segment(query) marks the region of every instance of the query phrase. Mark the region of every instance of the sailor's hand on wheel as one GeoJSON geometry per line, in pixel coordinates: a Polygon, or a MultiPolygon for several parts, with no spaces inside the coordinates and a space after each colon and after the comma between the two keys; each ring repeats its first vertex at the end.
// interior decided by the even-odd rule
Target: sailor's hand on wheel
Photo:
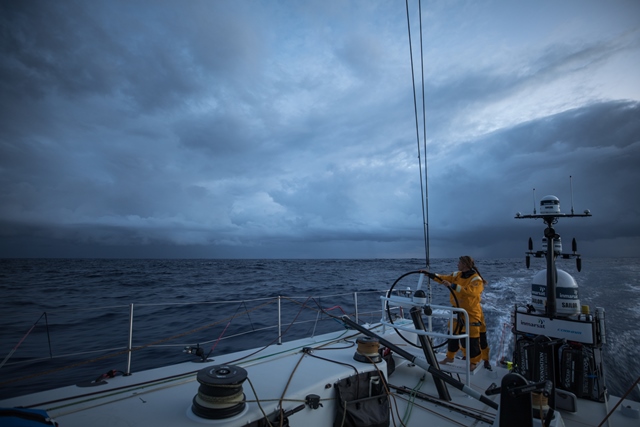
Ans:
{"type": "Polygon", "coordinates": [[[431,279],[436,279],[436,274],[432,273],[425,269],[420,269],[419,272],[427,276],[431,279]]]}

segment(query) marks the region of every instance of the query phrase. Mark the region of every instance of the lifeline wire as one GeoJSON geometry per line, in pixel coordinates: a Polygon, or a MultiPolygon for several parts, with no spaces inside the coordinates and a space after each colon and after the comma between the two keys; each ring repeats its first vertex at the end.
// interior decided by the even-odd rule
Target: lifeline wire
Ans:
{"type": "MultiPolygon", "coordinates": [[[[80,366],[114,357],[131,351],[132,352],[141,350],[145,348],[175,339],[184,336],[221,324],[230,318],[226,318],[198,327],[186,332],[181,333],[143,345],[130,349],[132,350],[126,349],[99,357],[53,369],[48,371],[25,376],[0,382],[0,386],[12,383],[23,381],[28,379],[46,375],[70,369],[74,367],[80,366]]],[[[253,308],[249,311],[257,310],[274,302],[275,301],[267,302],[253,308]]]]}
{"type": "Polygon", "coordinates": [[[40,320],[46,313],[47,312],[44,312],[21,339],[5,358],[0,364],[0,368],[2,368],[9,359],[15,352],[26,338],[32,331],[40,320]]]}

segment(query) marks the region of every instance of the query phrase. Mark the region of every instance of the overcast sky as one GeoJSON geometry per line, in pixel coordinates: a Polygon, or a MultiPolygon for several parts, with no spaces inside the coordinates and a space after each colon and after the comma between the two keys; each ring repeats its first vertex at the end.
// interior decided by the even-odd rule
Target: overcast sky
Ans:
{"type": "MultiPolygon", "coordinates": [[[[591,209],[592,218],[563,219],[556,227],[567,251],[576,236],[582,255],[640,257],[640,0],[422,1],[427,151],[418,152],[405,0],[314,1],[132,0],[0,1],[0,257],[343,258],[425,258],[421,191],[427,190],[429,252],[431,259],[466,254],[479,258],[524,256],[529,236],[539,243],[545,225],[539,220],[514,220],[515,212],[532,213],[541,196],[558,195],[563,211],[591,209]]],[[[417,0],[409,1],[417,93],[422,94],[417,0]]],[[[422,136],[422,100],[418,98],[419,124],[422,136]]]]}

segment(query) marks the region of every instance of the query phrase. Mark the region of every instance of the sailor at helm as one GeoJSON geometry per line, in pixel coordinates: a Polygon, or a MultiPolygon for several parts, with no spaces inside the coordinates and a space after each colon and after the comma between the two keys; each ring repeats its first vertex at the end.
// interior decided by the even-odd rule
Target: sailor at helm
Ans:
{"type": "MultiPolygon", "coordinates": [[[[452,305],[467,310],[470,324],[468,330],[470,341],[470,366],[473,371],[482,358],[480,339],[480,331],[484,318],[480,302],[485,282],[478,270],[473,259],[469,256],[460,256],[458,263],[458,270],[450,275],[434,274],[425,269],[420,271],[455,292],[450,292],[450,301],[452,305]]],[[[460,349],[464,349],[465,341],[458,339],[449,339],[446,358],[439,362],[443,364],[452,363],[456,354],[460,349]]],[[[489,350],[485,339],[483,343],[486,348],[484,352],[488,355],[489,350]]],[[[460,333],[464,333],[467,325],[461,325],[460,333]]],[[[454,332],[458,328],[454,326],[454,332]]]]}

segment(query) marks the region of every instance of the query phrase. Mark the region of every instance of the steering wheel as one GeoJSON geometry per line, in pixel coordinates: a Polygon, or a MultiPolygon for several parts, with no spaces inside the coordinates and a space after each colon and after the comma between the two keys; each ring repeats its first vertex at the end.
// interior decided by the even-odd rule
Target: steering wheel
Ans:
{"type": "MultiPolygon", "coordinates": [[[[408,276],[416,274],[425,274],[419,270],[414,271],[411,271],[404,274],[399,277],[388,290],[386,296],[388,298],[393,294],[394,289],[402,279],[408,276]]],[[[422,346],[411,341],[404,336],[399,329],[393,328],[397,333],[405,342],[414,347],[421,348],[422,346]]],[[[460,314],[457,314],[456,330],[454,332],[455,335],[460,334],[463,322],[460,314]]],[[[392,325],[393,323],[393,318],[389,304],[389,301],[385,301],[385,308],[387,313],[387,317],[392,325]]],[[[459,308],[459,303],[454,291],[449,287],[448,289],[455,301],[455,307],[459,308]]],[[[439,348],[447,344],[447,339],[444,342],[433,346],[433,348],[439,348]]],[[[417,290],[417,285],[415,290],[411,288],[403,291],[405,292],[411,292],[411,297],[417,290]]],[[[431,308],[428,304],[425,308],[431,308]]],[[[402,293],[402,290],[397,291],[402,293]]]]}

